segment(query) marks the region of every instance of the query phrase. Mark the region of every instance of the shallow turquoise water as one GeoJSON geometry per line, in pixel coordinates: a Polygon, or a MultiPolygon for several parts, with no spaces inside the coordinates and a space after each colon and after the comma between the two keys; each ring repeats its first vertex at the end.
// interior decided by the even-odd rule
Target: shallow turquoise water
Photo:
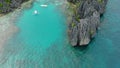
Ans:
{"type": "Polygon", "coordinates": [[[65,21],[66,23],[66,18],[62,12],[58,8],[54,3],[50,3],[50,0],[47,8],[40,7],[40,4],[43,4],[44,0],[41,2],[35,2],[32,8],[24,10],[23,13],[16,23],[16,25],[19,29],[19,33],[18,31],[10,40],[7,45],[4,46],[4,50],[3,51],[2,56],[0,56],[0,68],[120,68],[120,59],[119,61],[120,53],[120,36],[119,38],[120,32],[120,28],[119,30],[120,22],[120,17],[119,11],[120,13],[119,3],[120,1],[118,0],[109,0],[108,4],[107,5],[106,11],[102,18],[102,22],[99,30],[96,36],[93,40],[88,47],[75,47],[75,48],[69,45],[66,39],[67,38],[66,33],[66,26],[65,21]],[[39,14],[37,15],[33,15],[34,10],[38,10],[39,14]]]}

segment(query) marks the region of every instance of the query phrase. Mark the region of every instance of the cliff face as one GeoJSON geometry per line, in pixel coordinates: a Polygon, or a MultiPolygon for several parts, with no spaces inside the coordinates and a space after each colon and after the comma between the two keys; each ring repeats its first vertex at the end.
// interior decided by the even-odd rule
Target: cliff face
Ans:
{"type": "Polygon", "coordinates": [[[22,3],[26,1],[29,1],[27,0],[0,0],[0,13],[7,13],[14,10],[14,9],[19,7],[19,5],[20,7],[22,3]]]}
{"type": "Polygon", "coordinates": [[[96,30],[97,30],[100,23],[100,15],[102,15],[104,13],[106,4],[107,4],[107,0],[67,0],[77,6],[75,11],[76,11],[73,16],[72,19],[72,20],[69,24],[69,37],[70,43],[74,46],[80,45],[80,46],[89,44],[90,41],[93,37],[94,39],[95,33],[96,35],[96,30]]]}

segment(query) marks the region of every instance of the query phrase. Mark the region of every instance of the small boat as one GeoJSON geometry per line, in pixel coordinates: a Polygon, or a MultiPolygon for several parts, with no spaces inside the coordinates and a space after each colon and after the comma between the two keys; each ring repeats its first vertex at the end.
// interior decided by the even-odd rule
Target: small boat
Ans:
{"type": "Polygon", "coordinates": [[[34,14],[38,14],[38,11],[36,10],[35,9],[34,14]]]}
{"type": "Polygon", "coordinates": [[[43,5],[45,4],[39,6],[43,7],[48,7],[48,5],[43,5]]]}

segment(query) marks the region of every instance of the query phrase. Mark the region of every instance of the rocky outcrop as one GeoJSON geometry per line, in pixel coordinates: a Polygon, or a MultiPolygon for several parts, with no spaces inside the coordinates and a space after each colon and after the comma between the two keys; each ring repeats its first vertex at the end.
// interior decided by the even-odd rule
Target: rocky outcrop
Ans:
{"type": "Polygon", "coordinates": [[[89,44],[89,42],[90,42],[93,37],[94,39],[97,30],[100,23],[100,16],[104,13],[106,4],[107,4],[107,0],[68,0],[68,1],[73,3],[73,4],[77,6],[76,11],[77,12],[73,14],[72,20],[69,24],[69,37],[70,43],[74,46],[80,45],[81,46],[89,44]]]}
{"type": "Polygon", "coordinates": [[[0,13],[5,14],[12,11],[16,8],[20,7],[23,2],[27,1],[29,0],[0,0],[0,13]]]}

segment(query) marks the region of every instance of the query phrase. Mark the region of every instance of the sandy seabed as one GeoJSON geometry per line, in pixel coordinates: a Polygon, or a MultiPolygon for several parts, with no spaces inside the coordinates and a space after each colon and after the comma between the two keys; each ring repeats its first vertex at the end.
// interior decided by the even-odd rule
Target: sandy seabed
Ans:
{"type": "Polygon", "coordinates": [[[2,52],[3,48],[2,48],[4,44],[5,46],[5,44],[9,39],[9,38],[13,36],[15,32],[16,33],[18,30],[19,29],[15,26],[15,22],[20,15],[21,15],[21,11],[25,8],[29,8],[31,5],[33,1],[34,0],[30,0],[30,1],[23,3],[20,9],[16,9],[15,11],[5,15],[0,16],[0,54],[2,52]]]}

